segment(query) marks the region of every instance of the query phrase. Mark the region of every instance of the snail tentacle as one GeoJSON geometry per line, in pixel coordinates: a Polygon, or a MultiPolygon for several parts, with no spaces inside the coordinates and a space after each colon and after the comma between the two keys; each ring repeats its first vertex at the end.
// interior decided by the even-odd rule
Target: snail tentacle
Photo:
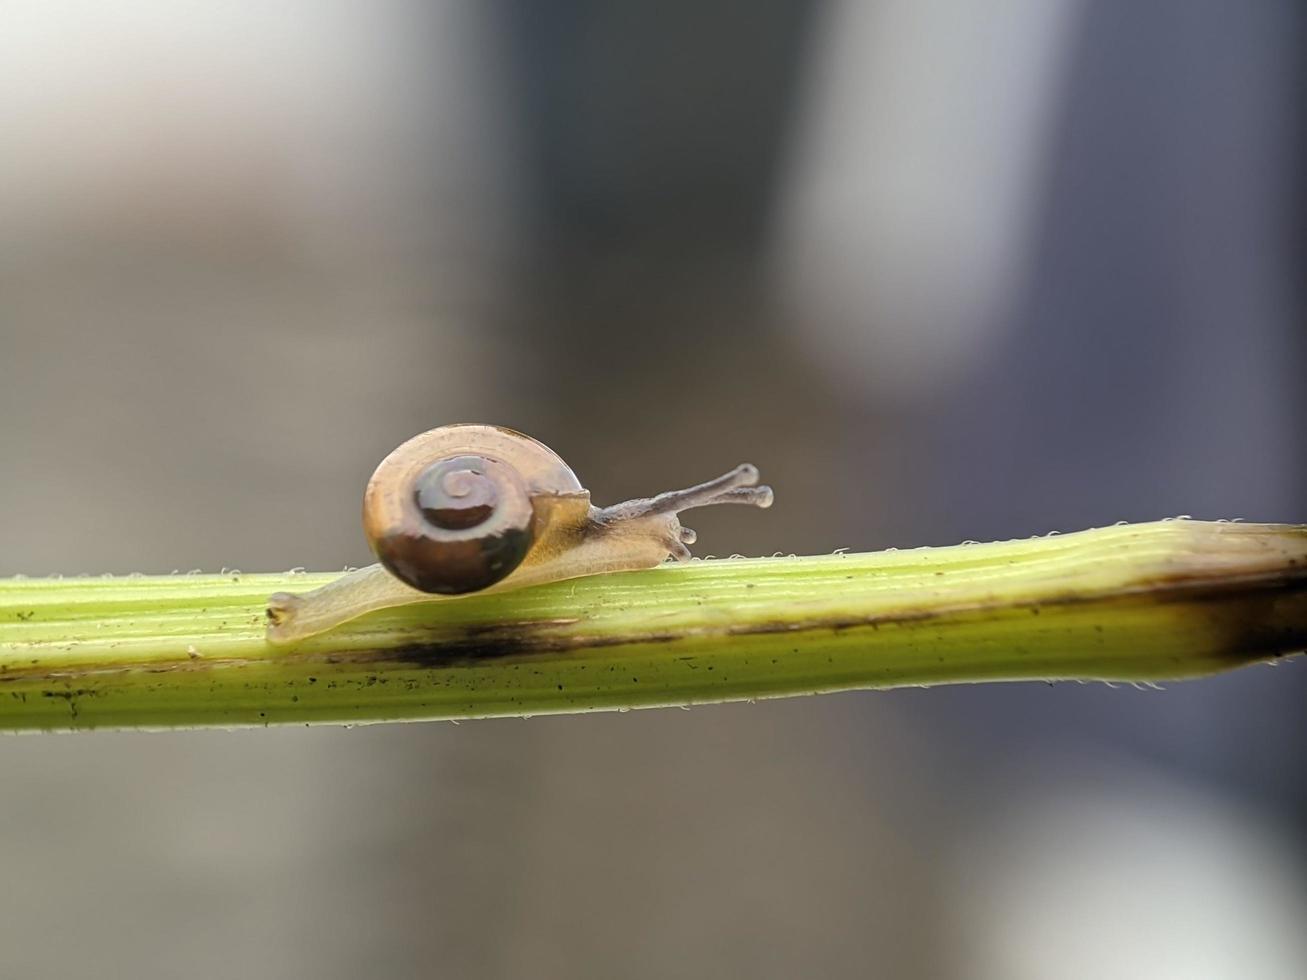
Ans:
{"type": "Polygon", "coordinates": [[[751,464],[745,463],[712,480],[684,489],[661,493],[651,498],[640,498],[602,509],[605,513],[617,518],[630,518],[646,515],[676,514],[688,510],[723,503],[745,504],[765,508],[770,507],[773,501],[773,491],[768,486],[755,486],[759,478],[758,469],[751,464]]]}

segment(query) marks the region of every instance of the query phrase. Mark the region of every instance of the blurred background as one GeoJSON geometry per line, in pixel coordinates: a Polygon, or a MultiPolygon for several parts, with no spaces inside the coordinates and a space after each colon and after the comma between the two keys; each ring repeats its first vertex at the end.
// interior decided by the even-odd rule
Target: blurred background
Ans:
{"type": "MultiPolygon", "coordinates": [[[[603,503],[686,484],[748,458],[778,490],[773,510],[703,512],[699,554],[821,553],[1011,537],[1173,515],[1307,520],[1301,66],[1305,16],[1296,0],[1112,2],[1073,0],[777,0],[707,4],[418,0],[248,2],[7,0],[0,21],[0,574],[332,568],[366,561],[357,502],[374,463],[411,434],[448,421],[493,421],[526,430],[561,452],[603,503]]],[[[1307,974],[1307,665],[1295,662],[1157,690],[1034,684],[868,693],[692,710],[369,728],[0,739],[0,973],[14,977],[508,977],[1299,978],[1307,974]]]]}

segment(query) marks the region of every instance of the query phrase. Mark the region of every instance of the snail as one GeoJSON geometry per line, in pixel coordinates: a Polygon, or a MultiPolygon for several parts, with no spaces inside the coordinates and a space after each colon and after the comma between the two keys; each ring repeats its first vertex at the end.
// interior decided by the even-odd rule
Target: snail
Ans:
{"type": "Polygon", "coordinates": [[[596,507],[567,463],[545,445],[515,430],[485,424],[454,424],[433,429],[404,442],[378,465],[365,490],[363,512],[364,531],[379,563],[356,570],[303,595],[280,592],[268,597],[268,641],[286,644],[308,638],[375,610],[475,593],[498,592],[596,574],[654,567],[668,558],[688,561],[696,532],[682,526],[677,515],[692,508],[728,503],[770,507],[773,498],[771,488],[757,485],[758,469],[746,463],[707,483],[607,507],[596,507]]]}

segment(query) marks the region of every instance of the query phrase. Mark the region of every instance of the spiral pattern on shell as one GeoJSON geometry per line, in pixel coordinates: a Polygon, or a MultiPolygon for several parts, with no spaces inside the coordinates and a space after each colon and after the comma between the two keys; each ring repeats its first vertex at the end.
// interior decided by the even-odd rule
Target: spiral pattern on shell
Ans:
{"type": "Polygon", "coordinates": [[[425,593],[458,594],[478,591],[499,582],[520,565],[544,531],[536,506],[536,497],[584,493],[574,474],[554,452],[539,442],[513,430],[490,425],[460,424],[439,427],[413,437],[390,453],[376,468],[364,494],[363,519],[365,533],[377,558],[396,578],[425,593]]]}
{"type": "Polygon", "coordinates": [[[379,560],[393,575],[416,589],[427,593],[456,594],[479,591],[503,579],[517,567],[530,549],[534,536],[534,509],[525,483],[513,465],[487,456],[463,454],[430,461],[419,460],[386,494],[384,526],[369,529],[372,546],[379,560]]]}

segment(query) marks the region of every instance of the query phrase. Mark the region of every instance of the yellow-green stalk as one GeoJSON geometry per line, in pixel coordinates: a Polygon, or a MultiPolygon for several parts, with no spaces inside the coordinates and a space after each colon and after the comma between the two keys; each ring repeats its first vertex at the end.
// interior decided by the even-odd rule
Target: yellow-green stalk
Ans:
{"type": "Polygon", "coordinates": [[[295,646],[274,648],[265,641],[265,599],[276,590],[305,591],[333,578],[325,574],[224,574],[55,579],[0,579],[0,730],[168,728],[452,719],[694,704],[858,689],[986,681],[1080,679],[1162,682],[1285,657],[1307,647],[1307,527],[1175,520],[1009,542],[866,554],[705,561],[568,581],[522,591],[412,606],[376,614],[295,646]]]}

